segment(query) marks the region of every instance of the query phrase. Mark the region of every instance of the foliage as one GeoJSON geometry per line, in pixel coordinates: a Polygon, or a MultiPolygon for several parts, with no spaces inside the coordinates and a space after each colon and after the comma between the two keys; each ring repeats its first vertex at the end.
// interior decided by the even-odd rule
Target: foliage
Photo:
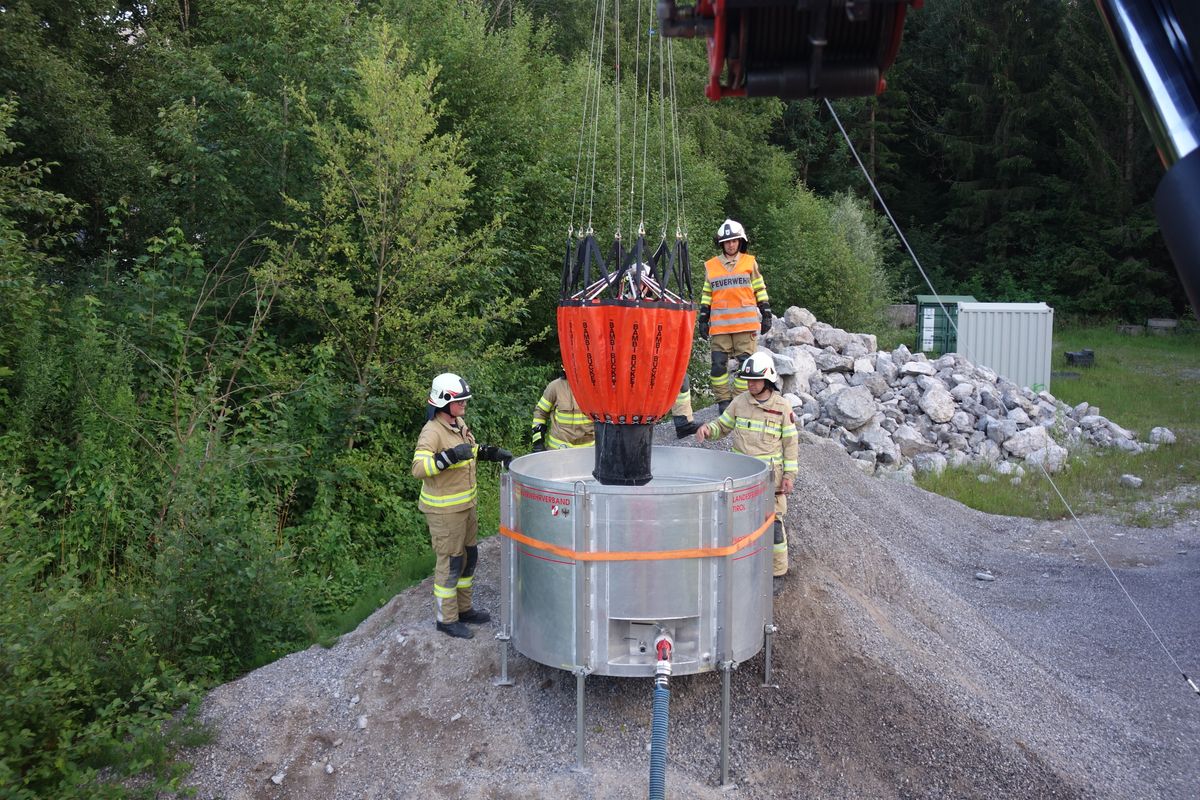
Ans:
{"type": "MultiPolygon", "coordinates": [[[[304,222],[283,229],[295,235],[295,243],[275,252],[291,311],[309,320],[334,352],[356,391],[355,416],[365,412],[367,403],[384,389],[414,402],[423,394],[425,382],[471,343],[491,341],[490,329],[520,312],[523,303],[498,288],[491,272],[495,259],[487,227],[470,236],[458,233],[471,181],[464,165],[461,138],[436,132],[438,111],[431,96],[436,68],[411,71],[409,51],[385,25],[377,29],[356,68],[361,83],[349,102],[352,121],[322,120],[301,94],[297,100],[323,162],[319,172],[322,196],[319,208],[296,203],[304,222]]],[[[491,346],[491,354],[512,357],[520,348],[491,346]]]]}
{"type": "Polygon", "coordinates": [[[178,788],[183,772],[162,759],[163,747],[182,740],[194,726],[189,717],[174,717],[180,706],[195,697],[195,690],[178,669],[163,661],[143,616],[151,609],[136,598],[112,591],[90,592],[68,575],[45,583],[38,576],[45,561],[28,557],[11,535],[38,518],[25,493],[14,494],[11,483],[0,486],[0,579],[6,590],[0,594],[0,725],[0,793],[9,798],[66,798],[125,797],[133,794],[115,780],[140,774],[146,791],[178,788]]]}
{"type": "Polygon", "coordinates": [[[969,293],[988,301],[1046,300],[1061,311],[1117,314],[1132,319],[1179,310],[1185,301],[1153,222],[1150,199],[1161,172],[1093,3],[1051,3],[1043,0],[951,0],[910,15],[904,46],[880,103],[890,127],[879,135],[904,179],[886,178],[893,189],[885,195],[938,288],[943,293],[969,293]]]}
{"type": "Polygon", "coordinates": [[[883,308],[890,300],[889,282],[881,263],[882,242],[879,233],[866,224],[861,205],[845,194],[834,204],[816,197],[801,186],[797,186],[780,204],[771,208],[763,226],[765,243],[757,253],[773,304],[781,308],[796,305],[807,307],[821,320],[848,330],[867,330],[879,324],[883,308]]]}

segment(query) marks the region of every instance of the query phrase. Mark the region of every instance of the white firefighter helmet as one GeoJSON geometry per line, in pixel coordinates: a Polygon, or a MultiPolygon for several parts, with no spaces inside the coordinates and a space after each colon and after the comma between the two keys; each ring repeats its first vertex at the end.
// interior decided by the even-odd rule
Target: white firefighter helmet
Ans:
{"type": "Polygon", "coordinates": [[[452,402],[470,399],[472,396],[470,388],[466,381],[455,373],[441,373],[432,380],[428,403],[435,408],[444,408],[452,402]]]}
{"type": "Polygon", "coordinates": [[[747,380],[764,380],[777,389],[778,375],[772,356],[767,352],[760,350],[748,357],[741,367],[740,372],[740,377],[747,380]]]}
{"type": "Polygon", "coordinates": [[[716,243],[720,244],[726,241],[739,239],[744,242],[748,241],[742,224],[732,219],[726,219],[719,227],[715,239],[716,243]]]}

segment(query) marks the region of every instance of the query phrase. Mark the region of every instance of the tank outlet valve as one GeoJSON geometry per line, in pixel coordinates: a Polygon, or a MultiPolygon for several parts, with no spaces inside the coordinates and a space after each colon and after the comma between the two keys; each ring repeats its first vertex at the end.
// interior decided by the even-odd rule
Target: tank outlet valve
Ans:
{"type": "Polygon", "coordinates": [[[665,685],[671,674],[671,664],[670,660],[673,647],[673,642],[668,634],[660,634],[655,641],[655,649],[658,659],[656,667],[656,682],[660,685],[665,685]]]}

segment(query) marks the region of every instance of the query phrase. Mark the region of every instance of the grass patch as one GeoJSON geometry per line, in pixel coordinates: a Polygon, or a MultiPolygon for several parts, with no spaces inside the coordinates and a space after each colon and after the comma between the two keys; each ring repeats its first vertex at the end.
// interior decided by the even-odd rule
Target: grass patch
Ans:
{"type": "MultiPolygon", "coordinates": [[[[1078,377],[1052,379],[1051,393],[1073,406],[1086,401],[1113,422],[1134,431],[1143,442],[1153,426],[1165,426],[1175,433],[1178,442],[1136,456],[1111,449],[1073,453],[1068,469],[1053,478],[1056,486],[1077,514],[1116,513],[1126,524],[1150,527],[1168,524],[1182,513],[1200,508],[1197,492],[1186,490],[1200,482],[1200,336],[1192,334],[1132,337],[1120,335],[1107,326],[1063,329],[1055,335],[1052,371],[1076,373],[1078,377]],[[1094,368],[1067,366],[1064,352],[1091,348],[1095,353],[1094,368]],[[1138,490],[1121,486],[1118,479],[1128,472],[1145,481],[1138,490]]],[[[1053,520],[1069,516],[1066,508],[1040,470],[1030,469],[1015,487],[1004,475],[989,483],[981,483],[973,470],[948,470],[941,476],[924,475],[917,480],[920,486],[986,512],[1053,520]]]]}
{"type": "Polygon", "coordinates": [[[351,606],[342,611],[322,618],[313,634],[313,640],[324,647],[332,647],[340,636],[355,629],[368,617],[402,591],[422,581],[433,572],[435,559],[433,554],[427,549],[421,553],[403,559],[391,567],[382,577],[365,589],[351,606]]]}

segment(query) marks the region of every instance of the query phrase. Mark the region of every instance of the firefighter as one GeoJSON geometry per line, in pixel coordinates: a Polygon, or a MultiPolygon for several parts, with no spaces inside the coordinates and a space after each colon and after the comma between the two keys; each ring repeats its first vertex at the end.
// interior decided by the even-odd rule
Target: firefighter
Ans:
{"type": "Polygon", "coordinates": [[[757,337],[770,329],[772,318],[766,287],[755,258],[746,252],[748,242],[743,226],[737,221],[726,219],[718,229],[713,243],[722,250],[720,254],[704,263],[706,273],[698,319],[700,336],[710,339],[712,389],[720,411],[724,411],[734,395],[745,391],[746,387],[739,375],[734,377],[731,390],[730,360],[743,361],[757,350],[757,337]]]}
{"type": "Polygon", "coordinates": [[[514,456],[508,451],[493,445],[478,445],[465,420],[467,404],[473,395],[464,378],[452,373],[443,373],[433,378],[428,401],[428,419],[418,437],[411,469],[412,475],[423,480],[418,507],[425,514],[435,555],[434,592],[437,630],[457,638],[471,639],[474,634],[464,623],[481,624],[490,621],[489,611],[472,606],[473,577],[477,566],[476,460],[502,462],[506,468],[514,456]]]}
{"type": "Polygon", "coordinates": [[[786,574],[788,567],[787,542],[783,519],[787,509],[787,496],[792,491],[798,469],[798,433],[792,408],[778,390],[778,375],[769,352],[757,351],[742,364],[739,375],[747,383],[747,390],[736,397],[717,419],[699,428],[695,440],[718,439],[733,430],[733,451],[761,459],[771,467],[775,488],[775,510],[773,560],[773,574],[777,577],[786,574]]]}
{"type": "Polygon", "coordinates": [[[595,442],[594,424],[588,415],[581,410],[575,400],[564,371],[546,386],[534,410],[531,428],[533,452],[581,447],[593,447],[595,442]]]}

